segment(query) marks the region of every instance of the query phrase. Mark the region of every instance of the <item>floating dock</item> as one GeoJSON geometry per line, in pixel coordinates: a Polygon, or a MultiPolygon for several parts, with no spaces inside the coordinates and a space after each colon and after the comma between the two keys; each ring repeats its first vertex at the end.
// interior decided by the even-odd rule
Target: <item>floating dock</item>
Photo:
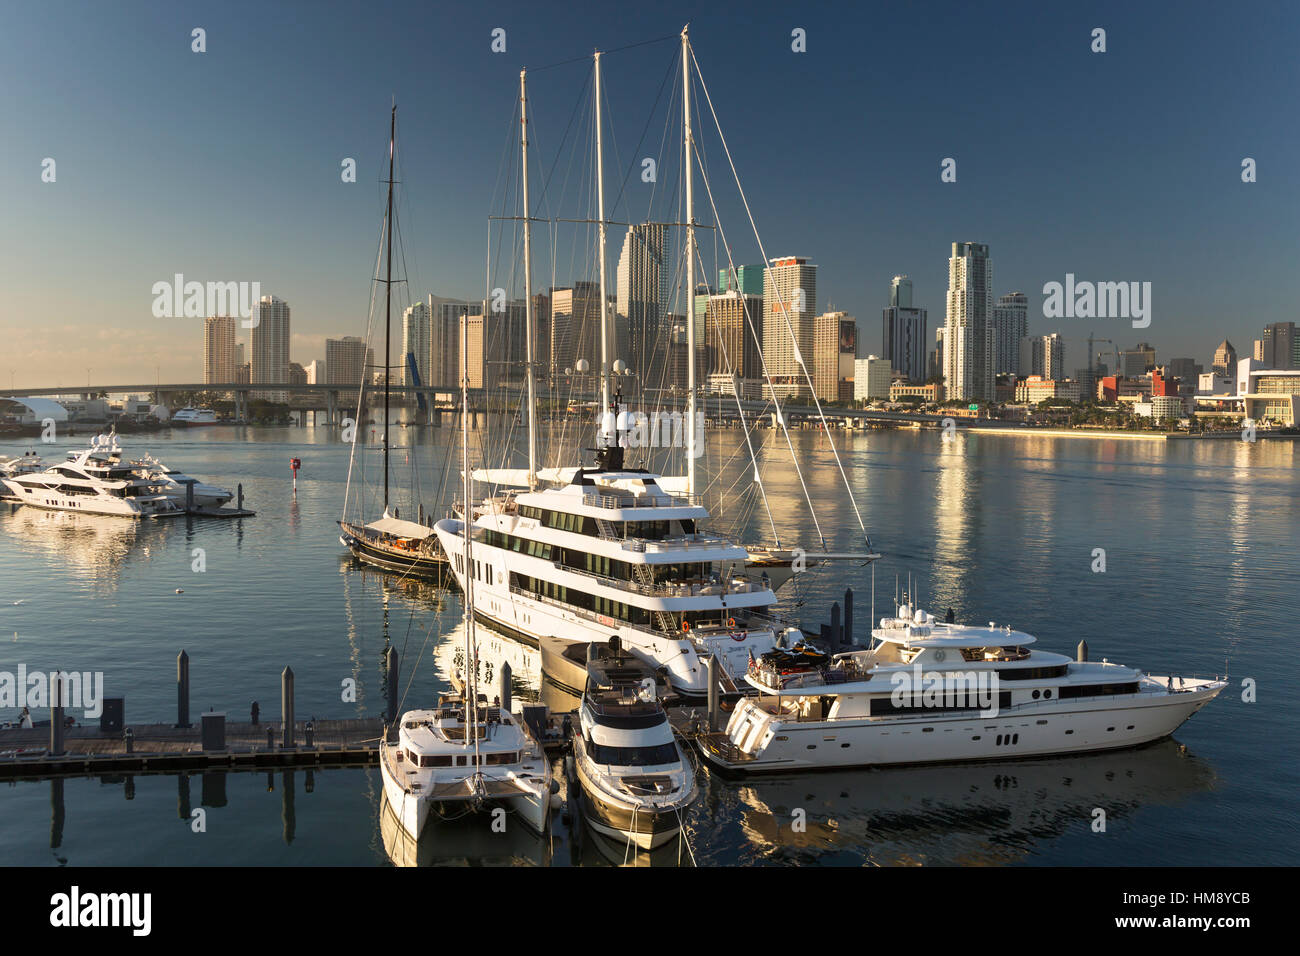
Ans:
{"type": "Polygon", "coordinates": [[[34,778],[105,773],[267,769],[345,765],[358,766],[376,763],[384,725],[381,717],[296,722],[291,746],[284,746],[283,725],[267,723],[224,724],[224,748],[205,750],[201,723],[187,729],[165,724],[132,725],[121,731],[105,732],[96,727],[70,727],[64,731],[62,753],[51,752],[49,721],[30,729],[0,729],[0,779],[34,778]]]}

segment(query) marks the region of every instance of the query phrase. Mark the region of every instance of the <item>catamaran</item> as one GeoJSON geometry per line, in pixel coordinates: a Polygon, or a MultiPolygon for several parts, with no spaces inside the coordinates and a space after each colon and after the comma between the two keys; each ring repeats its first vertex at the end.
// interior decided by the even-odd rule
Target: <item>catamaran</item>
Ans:
{"type": "MultiPolygon", "coordinates": [[[[385,739],[380,748],[380,763],[386,800],[403,829],[417,842],[431,814],[456,815],[465,811],[487,811],[499,806],[518,815],[530,828],[540,833],[546,829],[553,791],[551,769],[542,743],[519,717],[511,712],[510,683],[502,679],[498,696],[491,704],[479,690],[478,644],[473,609],[473,590],[464,593],[462,605],[465,667],[458,680],[461,692],[441,694],[435,708],[408,711],[400,716],[396,742],[385,739]]],[[[465,566],[472,565],[474,544],[469,536],[462,538],[458,556],[465,566]]],[[[468,486],[468,414],[462,414],[462,457],[468,486]]],[[[467,372],[462,387],[462,410],[468,412],[467,372]]]]}

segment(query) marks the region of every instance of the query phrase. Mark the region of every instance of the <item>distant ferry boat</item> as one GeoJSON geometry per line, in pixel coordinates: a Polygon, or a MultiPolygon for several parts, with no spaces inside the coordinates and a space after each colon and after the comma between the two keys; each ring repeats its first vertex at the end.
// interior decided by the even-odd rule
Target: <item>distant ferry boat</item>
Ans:
{"type": "Polygon", "coordinates": [[[213,409],[205,408],[185,407],[175,412],[171,417],[170,422],[176,425],[191,426],[218,424],[216,413],[213,409]]]}

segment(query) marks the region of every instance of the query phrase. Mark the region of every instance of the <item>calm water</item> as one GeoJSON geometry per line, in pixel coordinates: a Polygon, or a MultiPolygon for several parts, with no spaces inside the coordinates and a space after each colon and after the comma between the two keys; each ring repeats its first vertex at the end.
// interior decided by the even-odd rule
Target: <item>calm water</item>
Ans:
{"type": "MultiPolygon", "coordinates": [[[[706,777],[687,824],[700,863],[941,864],[1276,864],[1293,861],[1297,843],[1297,683],[1288,670],[1300,615],[1300,505],[1294,479],[1300,448],[1290,442],[1139,442],[968,435],[943,445],[937,432],[899,431],[837,437],[843,463],[876,549],[875,617],[890,611],[896,580],[911,577],[924,605],[966,620],[1004,622],[1038,635],[1042,648],[1069,654],[1086,637],[1092,654],[1164,674],[1232,673],[1232,686],[1166,743],[1108,755],[975,766],[833,773],[736,783],[706,777]],[[1242,702],[1241,678],[1257,680],[1257,703],[1242,702]],[[1108,814],[1105,834],[1090,828],[1097,806],[1108,814]],[[1091,571],[1096,548],[1105,549],[1106,573],[1091,571]]],[[[388,641],[400,650],[408,705],[428,702],[445,683],[458,638],[456,596],[354,567],[336,538],[347,473],[347,447],[323,429],[215,429],[124,438],[127,452],[152,451],[169,464],[219,484],[242,482],[254,519],[182,519],[141,523],[0,507],[0,668],[103,670],[109,696],[125,696],[128,721],[174,721],[175,656],[183,647],[191,655],[192,711],[214,708],[244,720],[254,699],[267,717],[278,716],[280,670],[294,667],[299,717],[377,715],[384,711],[380,662],[388,641]],[[289,458],[303,459],[296,497],[291,490],[289,458]],[[344,704],[340,688],[355,679],[357,701],[344,704]],[[199,548],[207,570],[193,571],[199,548]]],[[[290,773],[95,778],[5,784],[0,791],[0,860],[12,864],[382,864],[414,857],[383,825],[377,769],[290,773]],[[187,810],[207,806],[207,832],[192,833],[187,810]]],[[[418,849],[419,862],[608,863],[623,853],[559,822],[550,844],[458,826],[418,849]]],[[[832,550],[856,550],[862,539],[825,438],[807,431],[793,436],[823,534],[832,550]]],[[[783,592],[786,614],[815,631],[846,586],[854,587],[860,637],[871,605],[872,570],[848,564],[798,577],[799,589],[783,592]]],[[[815,530],[787,452],[769,431],[763,475],[783,543],[817,546],[815,530]]],[[[444,448],[426,430],[421,444],[393,451],[394,478],[405,488],[417,473],[421,500],[433,509],[446,472],[444,448]]],[[[737,496],[736,432],[720,438],[727,512],[754,535],[767,529],[767,516],[737,496]]],[[[536,654],[485,633],[485,666],[509,660],[522,689],[539,687],[536,654]]],[[[81,441],[37,448],[51,462],[81,441]]],[[[358,451],[373,479],[379,458],[373,448],[358,451]]],[[[675,864],[675,847],[650,862],[675,864]]],[[[28,447],[9,441],[0,455],[28,447]]]]}

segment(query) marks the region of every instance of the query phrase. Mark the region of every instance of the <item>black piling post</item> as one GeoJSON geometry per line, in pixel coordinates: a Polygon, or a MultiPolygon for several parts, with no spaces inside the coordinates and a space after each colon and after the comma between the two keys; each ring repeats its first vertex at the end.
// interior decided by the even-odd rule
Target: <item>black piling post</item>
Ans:
{"type": "Polygon", "coordinates": [[[64,705],[65,687],[64,678],[61,672],[56,671],[51,674],[51,715],[49,751],[52,756],[59,756],[64,754],[64,705]]]}
{"type": "Polygon", "coordinates": [[[237,510],[243,512],[243,505],[244,495],[241,482],[237,486],[237,510]]]}
{"type": "Polygon", "coordinates": [[[500,706],[504,712],[509,712],[511,709],[511,683],[512,671],[508,662],[503,662],[499,672],[499,694],[500,706]]]}
{"type": "Polygon", "coordinates": [[[853,630],[854,626],[853,613],[854,609],[853,600],[853,589],[850,587],[845,590],[844,603],[843,632],[844,643],[848,647],[854,646],[854,635],[853,630]]]}
{"type": "Polygon", "coordinates": [[[191,514],[194,510],[194,489],[195,479],[190,479],[185,482],[186,486],[186,512],[191,514]]]}
{"type": "Polygon", "coordinates": [[[177,728],[190,728],[189,713],[189,695],[190,683],[189,660],[187,653],[183,649],[179,654],[177,660],[177,699],[178,713],[177,728]]]}
{"type": "Polygon", "coordinates": [[[295,744],[294,697],[294,675],[291,667],[286,666],[282,672],[281,679],[282,701],[282,748],[293,748],[295,744]]]}
{"type": "Polygon", "coordinates": [[[708,659],[707,672],[707,679],[708,683],[707,694],[708,725],[711,732],[718,730],[720,711],[719,660],[717,654],[711,654],[708,659]]]}
{"type": "Polygon", "coordinates": [[[399,672],[400,665],[398,652],[391,645],[386,652],[386,681],[387,710],[386,719],[390,722],[395,722],[398,718],[397,709],[399,705],[398,694],[399,672]]]}

